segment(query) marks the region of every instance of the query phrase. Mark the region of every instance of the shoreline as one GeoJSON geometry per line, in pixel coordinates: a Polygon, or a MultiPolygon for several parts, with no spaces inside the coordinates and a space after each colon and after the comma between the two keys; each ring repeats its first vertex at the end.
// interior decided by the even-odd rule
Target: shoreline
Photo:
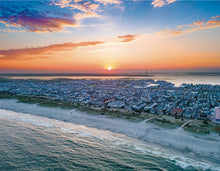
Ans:
{"type": "Polygon", "coordinates": [[[204,160],[213,162],[219,166],[220,160],[219,161],[220,155],[219,151],[220,147],[220,138],[217,134],[205,135],[202,136],[189,133],[180,128],[172,129],[162,128],[155,125],[149,122],[146,122],[146,120],[137,122],[132,122],[128,120],[116,118],[112,119],[102,115],[93,115],[73,109],[74,110],[66,109],[62,109],[58,107],[55,108],[43,107],[36,104],[31,104],[21,103],[16,100],[0,100],[0,108],[12,111],[31,114],[34,115],[41,116],[62,121],[69,122],[74,124],[83,125],[104,130],[108,130],[117,133],[124,134],[127,136],[141,140],[151,143],[157,144],[165,148],[176,150],[179,152],[194,158],[198,158],[204,160]]]}

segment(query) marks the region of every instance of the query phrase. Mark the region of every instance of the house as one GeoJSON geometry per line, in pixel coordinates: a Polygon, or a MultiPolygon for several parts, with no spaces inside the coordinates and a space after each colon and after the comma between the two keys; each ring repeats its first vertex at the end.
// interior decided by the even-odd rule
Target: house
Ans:
{"type": "Polygon", "coordinates": [[[141,111],[146,105],[146,103],[141,103],[137,105],[133,105],[132,108],[134,111],[141,111]]]}
{"type": "Polygon", "coordinates": [[[152,103],[154,104],[149,105],[144,108],[144,110],[148,112],[149,110],[157,106],[157,103],[152,103]]]}
{"type": "Polygon", "coordinates": [[[171,115],[176,116],[182,116],[183,110],[179,108],[175,108],[171,111],[171,115]]]}
{"type": "Polygon", "coordinates": [[[124,108],[125,107],[125,103],[121,101],[115,101],[108,103],[107,107],[114,108],[124,108]]]}
{"type": "Polygon", "coordinates": [[[186,118],[191,118],[192,116],[192,111],[191,110],[187,110],[183,112],[183,117],[186,118]]]}
{"type": "Polygon", "coordinates": [[[213,119],[213,123],[220,124],[220,107],[215,107],[215,118],[213,119]]]}

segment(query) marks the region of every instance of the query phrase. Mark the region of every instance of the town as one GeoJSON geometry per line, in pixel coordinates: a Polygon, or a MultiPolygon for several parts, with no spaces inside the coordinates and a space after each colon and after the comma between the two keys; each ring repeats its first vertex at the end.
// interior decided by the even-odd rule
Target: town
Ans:
{"type": "Polygon", "coordinates": [[[132,111],[136,114],[143,113],[147,113],[163,115],[171,115],[178,117],[196,119],[211,120],[215,123],[220,123],[220,118],[219,114],[220,108],[220,85],[209,85],[199,84],[195,85],[191,84],[183,84],[178,87],[169,82],[149,79],[107,79],[103,80],[95,79],[74,79],[38,80],[32,80],[0,79],[0,94],[9,93],[20,95],[42,97],[54,100],[71,102],[79,105],[92,106],[102,108],[118,110],[122,109],[126,111],[132,111]]]}

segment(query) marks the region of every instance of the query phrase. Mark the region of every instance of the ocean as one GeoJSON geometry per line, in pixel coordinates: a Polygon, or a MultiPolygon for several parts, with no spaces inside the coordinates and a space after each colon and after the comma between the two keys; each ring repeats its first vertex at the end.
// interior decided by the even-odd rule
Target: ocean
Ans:
{"type": "Polygon", "coordinates": [[[5,74],[0,74],[0,78],[19,79],[36,79],[43,80],[62,79],[103,79],[101,80],[108,79],[145,79],[162,80],[170,82],[176,85],[177,86],[179,86],[184,83],[189,84],[203,84],[220,85],[220,73],[158,73],[154,74],[150,74],[150,76],[149,77],[137,76],[92,76],[71,76],[71,74],[67,75],[63,74],[59,75],[53,74],[24,74],[26,75],[18,74],[11,74],[13,75],[8,74],[4,75],[5,74]]]}
{"type": "Polygon", "coordinates": [[[47,118],[8,111],[1,110],[0,115],[0,170],[175,170],[193,170],[197,169],[183,162],[173,160],[163,157],[158,153],[147,150],[143,142],[142,146],[135,143],[137,140],[118,134],[109,131],[92,128],[81,125],[77,125],[47,118]]]}
{"type": "Polygon", "coordinates": [[[182,170],[220,170],[220,167],[215,164],[205,161],[193,159],[187,156],[183,153],[178,153],[172,150],[162,148],[153,143],[148,143],[135,138],[129,137],[124,134],[116,133],[111,131],[63,121],[46,117],[39,116],[26,113],[16,112],[4,109],[0,109],[0,170],[165,170],[177,171],[182,170]]]}

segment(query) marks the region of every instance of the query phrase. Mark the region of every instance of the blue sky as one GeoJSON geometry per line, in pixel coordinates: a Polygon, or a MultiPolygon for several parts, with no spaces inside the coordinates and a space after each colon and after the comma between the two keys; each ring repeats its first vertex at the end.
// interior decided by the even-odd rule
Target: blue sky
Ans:
{"type": "MultiPolygon", "coordinates": [[[[129,56],[128,52],[132,50],[131,54],[140,56],[140,61],[144,60],[146,64],[148,54],[155,57],[149,57],[152,68],[177,68],[181,66],[175,64],[169,65],[166,63],[157,65],[154,60],[164,58],[160,55],[172,56],[173,60],[177,59],[176,55],[188,58],[193,55],[197,59],[201,52],[201,65],[192,64],[188,61],[182,68],[193,67],[220,67],[220,62],[217,58],[220,54],[218,49],[220,45],[219,39],[220,32],[219,28],[220,24],[220,1],[190,1],[168,0],[152,0],[147,1],[141,0],[129,0],[125,1],[119,0],[61,0],[39,1],[30,1],[0,1],[0,59],[2,63],[1,67],[5,69],[25,68],[29,64],[33,67],[33,61],[37,60],[39,63],[50,60],[56,66],[57,57],[63,53],[68,56],[72,55],[81,56],[77,49],[81,49],[81,43],[78,48],[78,43],[87,42],[91,42],[92,45],[86,44],[85,52],[81,52],[85,59],[93,58],[97,61],[105,57],[106,67],[109,63],[119,69],[134,69],[143,68],[143,64],[131,66],[134,57],[129,56]],[[147,51],[140,52],[139,48],[145,44],[151,48],[147,51]],[[63,47],[59,50],[48,50],[58,44],[63,47]],[[174,49],[161,47],[165,41],[174,49]],[[121,64],[122,60],[130,59],[125,66],[121,64]],[[184,54],[177,53],[177,48],[184,52],[184,54]],[[75,50],[71,50],[69,44],[71,42],[75,50]],[[104,42],[101,45],[93,42],[104,42]],[[205,46],[206,42],[210,42],[208,46],[205,46]],[[189,47],[190,42],[194,43],[189,47]],[[208,65],[204,64],[209,60],[208,65]],[[158,48],[158,52],[153,50],[158,48]],[[22,59],[25,65],[22,65],[22,59]],[[38,52],[43,49],[42,53],[38,52]],[[96,54],[93,53],[95,48],[96,54]],[[67,43],[69,45],[64,48],[67,43]],[[173,50],[176,53],[172,54],[173,50]]],[[[71,58],[71,62],[76,61],[77,66],[80,64],[81,69],[90,69],[101,68],[100,64],[90,63],[71,58]]],[[[77,67],[66,67],[70,70],[77,67]]],[[[32,69],[39,69],[39,66],[32,69]]],[[[70,58],[66,58],[67,63],[70,58]]],[[[83,43],[83,49],[85,48],[83,43]]],[[[48,66],[48,69],[52,68],[48,66]]]]}

